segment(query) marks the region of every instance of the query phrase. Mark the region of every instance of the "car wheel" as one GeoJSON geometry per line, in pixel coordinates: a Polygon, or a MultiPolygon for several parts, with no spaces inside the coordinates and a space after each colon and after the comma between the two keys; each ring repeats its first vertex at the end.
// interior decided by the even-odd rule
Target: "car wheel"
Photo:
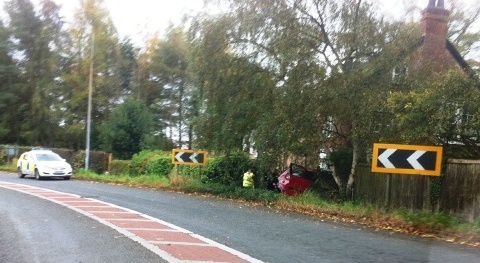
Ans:
{"type": "Polygon", "coordinates": [[[70,180],[72,178],[70,176],[66,176],[65,175],[64,180],[70,180]]]}
{"type": "Polygon", "coordinates": [[[24,178],[25,176],[26,175],[22,173],[21,168],[18,168],[18,174],[19,178],[24,178]]]}
{"type": "Polygon", "coordinates": [[[34,172],[35,176],[36,181],[37,180],[41,180],[41,178],[39,174],[39,172],[36,168],[35,170],[35,174],[34,172]]]}

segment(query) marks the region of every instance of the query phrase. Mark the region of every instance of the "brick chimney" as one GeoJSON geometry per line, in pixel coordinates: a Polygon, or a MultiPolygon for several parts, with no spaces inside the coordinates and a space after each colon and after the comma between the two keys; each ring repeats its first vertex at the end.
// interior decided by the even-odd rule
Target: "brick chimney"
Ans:
{"type": "Polygon", "coordinates": [[[431,71],[438,72],[446,70],[455,63],[454,59],[449,54],[446,47],[447,43],[447,36],[448,22],[450,11],[445,9],[443,0],[429,0],[429,4],[426,9],[423,9],[421,21],[423,36],[423,45],[418,54],[417,61],[417,65],[422,67],[426,66],[431,67],[431,71]]]}

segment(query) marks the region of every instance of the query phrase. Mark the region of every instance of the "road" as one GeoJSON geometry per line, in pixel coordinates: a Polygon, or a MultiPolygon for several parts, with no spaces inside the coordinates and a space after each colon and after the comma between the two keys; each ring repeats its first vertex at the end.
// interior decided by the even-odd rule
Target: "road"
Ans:
{"type": "MultiPolygon", "coordinates": [[[[13,174],[1,173],[0,182],[6,182],[29,185],[73,194],[126,208],[172,224],[264,262],[278,263],[305,262],[446,262],[465,263],[480,262],[480,251],[475,248],[461,246],[431,239],[427,239],[380,231],[375,231],[361,226],[335,223],[293,213],[288,213],[263,207],[249,206],[243,203],[202,196],[186,195],[163,191],[81,181],[19,179],[13,174]]],[[[166,262],[137,242],[124,237],[118,232],[75,211],[39,198],[0,187],[0,262],[160,262],[166,262]]]]}

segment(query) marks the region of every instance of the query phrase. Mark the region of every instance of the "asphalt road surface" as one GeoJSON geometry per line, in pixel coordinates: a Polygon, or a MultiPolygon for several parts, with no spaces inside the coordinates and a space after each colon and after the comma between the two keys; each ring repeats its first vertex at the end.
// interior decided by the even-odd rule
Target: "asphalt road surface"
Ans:
{"type": "MultiPolygon", "coordinates": [[[[240,203],[214,198],[180,194],[163,191],[80,181],[19,179],[15,174],[0,173],[0,181],[29,185],[78,195],[99,200],[130,209],[167,222],[188,230],[264,262],[279,263],[356,262],[446,262],[465,263],[480,262],[480,251],[476,248],[467,247],[429,239],[414,237],[381,231],[376,231],[356,225],[339,224],[293,213],[287,213],[263,207],[253,207],[240,203]]],[[[140,244],[124,237],[116,231],[72,210],[42,199],[0,187],[0,262],[79,262],[113,262],[117,263],[144,262],[166,262],[140,244]]]]}

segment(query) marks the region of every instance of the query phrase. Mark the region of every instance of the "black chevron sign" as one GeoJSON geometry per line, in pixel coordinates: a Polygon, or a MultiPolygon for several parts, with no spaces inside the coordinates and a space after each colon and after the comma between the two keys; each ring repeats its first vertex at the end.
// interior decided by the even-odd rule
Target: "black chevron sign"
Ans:
{"type": "Polygon", "coordinates": [[[435,176],[439,176],[441,171],[441,162],[443,150],[442,147],[436,146],[405,145],[391,144],[374,144],[372,160],[372,172],[405,174],[411,174],[435,176]]]}
{"type": "Polygon", "coordinates": [[[205,151],[190,150],[178,149],[173,149],[172,152],[172,164],[176,164],[195,165],[202,165],[202,166],[206,164],[207,156],[207,152],[205,151]]]}

